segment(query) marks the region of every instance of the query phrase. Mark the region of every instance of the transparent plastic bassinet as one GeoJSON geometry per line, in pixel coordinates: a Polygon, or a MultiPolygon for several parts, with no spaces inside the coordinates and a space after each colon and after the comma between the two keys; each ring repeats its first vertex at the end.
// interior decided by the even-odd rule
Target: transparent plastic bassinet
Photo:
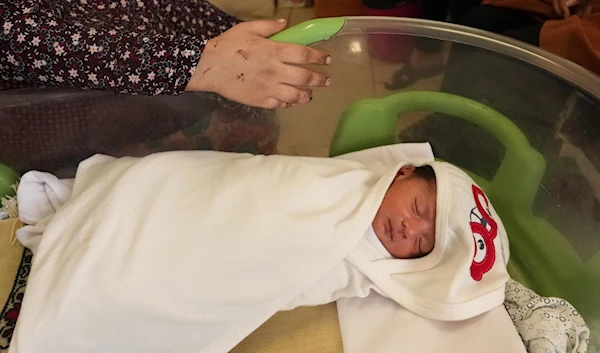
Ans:
{"type": "Polygon", "coordinates": [[[334,81],[329,88],[316,90],[312,104],[274,112],[245,107],[211,95],[190,93],[177,97],[145,97],[49,88],[6,92],[0,96],[0,161],[19,173],[0,167],[0,192],[11,192],[7,186],[21,173],[32,168],[46,170],[64,176],[72,176],[78,162],[94,153],[137,156],[163,150],[198,149],[322,156],[333,156],[365,148],[400,142],[430,142],[437,157],[464,168],[484,187],[505,223],[511,242],[510,272],[514,278],[544,296],[558,296],[569,300],[585,318],[592,331],[592,345],[598,347],[600,332],[600,78],[572,63],[540,50],[506,38],[459,26],[411,19],[358,17],[314,20],[302,24],[276,35],[275,40],[311,45],[330,51],[333,61],[326,69],[334,81]],[[420,81],[402,91],[389,91],[385,85],[420,41],[436,42],[445,58],[445,68],[439,76],[420,81]]]}

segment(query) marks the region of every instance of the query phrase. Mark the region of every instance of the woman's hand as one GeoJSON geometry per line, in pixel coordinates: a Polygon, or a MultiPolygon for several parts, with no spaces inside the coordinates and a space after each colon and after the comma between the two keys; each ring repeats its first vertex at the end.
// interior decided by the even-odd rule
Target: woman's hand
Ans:
{"type": "Polygon", "coordinates": [[[328,53],[308,47],[276,42],[265,39],[285,28],[285,20],[277,21],[258,21],[242,23],[225,32],[219,36],[208,41],[199,63],[186,89],[190,91],[207,91],[217,93],[229,99],[248,105],[270,109],[282,108],[294,104],[308,103],[312,98],[312,87],[328,86],[331,81],[328,76],[294,65],[303,64],[329,64],[331,60],[328,53]]]}
{"type": "Polygon", "coordinates": [[[571,8],[572,8],[579,5],[583,1],[579,0],[554,0],[552,1],[554,10],[558,16],[565,18],[565,19],[571,16],[571,8]]]}
{"type": "Polygon", "coordinates": [[[568,6],[567,5],[567,0],[553,0],[552,3],[555,12],[559,17],[566,18],[570,16],[570,11],[568,6]]]}

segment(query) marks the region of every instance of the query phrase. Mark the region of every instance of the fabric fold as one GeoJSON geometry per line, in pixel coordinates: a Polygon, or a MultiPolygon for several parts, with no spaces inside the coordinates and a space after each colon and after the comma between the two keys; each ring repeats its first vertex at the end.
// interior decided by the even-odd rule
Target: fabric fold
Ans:
{"type": "Polygon", "coordinates": [[[61,180],[49,173],[34,171],[30,171],[22,176],[17,192],[17,198],[19,219],[26,225],[16,231],[17,238],[23,245],[28,248],[35,254],[41,241],[41,238],[51,218],[67,201],[70,198],[74,181],[73,179],[65,179],[61,180]]]}

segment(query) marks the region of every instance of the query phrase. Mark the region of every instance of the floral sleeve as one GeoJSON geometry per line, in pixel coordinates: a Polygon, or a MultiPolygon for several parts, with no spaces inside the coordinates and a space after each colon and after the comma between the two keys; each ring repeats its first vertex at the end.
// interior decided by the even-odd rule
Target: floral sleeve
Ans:
{"type": "Polygon", "coordinates": [[[9,0],[0,4],[0,15],[4,22],[0,36],[0,47],[8,51],[0,56],[0,75],[3,81],[23,82],[30,86],[61,86],[108,90],[149,95],[181,93],[185,88],[198,62],[207,39],[217,35],[229,27],[224,23],[233,21],[214,8],[203,9],[200,5],[201,14],[186,13],[180,4],[174,8],[163,6],[155,0],[147,5],[142,1],[89,1],[68,1],[66,6],[54,5],[43,6],[44,1],[9,0]],[[181,28],[191,27],[192,21],[197,23],[193,28],[205,29],[182,34],[181,28]],[[140,7],[137,12],[132,12],[132,6],[140,7]],[[222,19],[220,24],[210,16],[222,19]],[[204,20],[198,16],[208,16],[204,20]]]}

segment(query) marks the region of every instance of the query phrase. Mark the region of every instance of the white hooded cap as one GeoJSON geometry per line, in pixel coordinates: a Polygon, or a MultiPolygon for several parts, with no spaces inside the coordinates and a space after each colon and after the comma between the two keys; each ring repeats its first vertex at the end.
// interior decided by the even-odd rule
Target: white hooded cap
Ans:
{"type": "MultiPolygon", "coordinates": [[[[396,259],[371,261],[367,264],[355,263],[377,286],[384,294],[418,315],[437,320],[451,321],[468,319],[490,310],[503,303],[505,285],[509,277],[506,266],[509,259],[509,249],[506,231],[499,217],[482,189],[464,172],[451,164],[443,162],[429,162],[436,174],[437,185],[436,230],[435,246],[431,253],[420,259],[396,259]]],[[[361,262],[359,256],[352,261],[361,262]]]]}

